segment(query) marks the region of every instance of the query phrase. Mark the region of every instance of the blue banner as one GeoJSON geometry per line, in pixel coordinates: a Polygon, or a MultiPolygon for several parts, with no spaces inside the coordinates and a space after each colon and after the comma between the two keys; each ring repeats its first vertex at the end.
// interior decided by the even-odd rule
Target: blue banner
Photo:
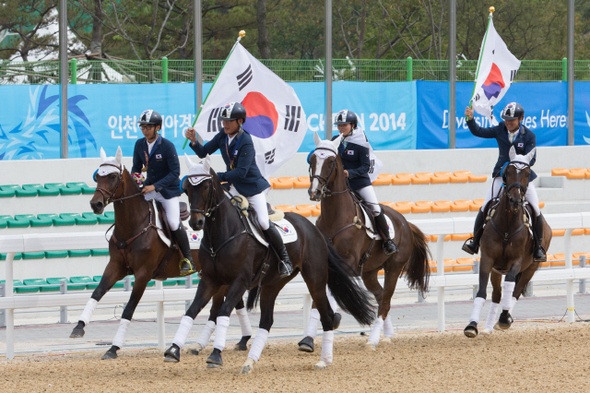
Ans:
{"type": "Polygon", "coordinates": [[[590,145],[590,82],[575,82],[574,87],[574,95],[575,99],[574,112],[574,118],[575,120],[574,125],[575,129],[574,142],[575,145],[590,145]]]}

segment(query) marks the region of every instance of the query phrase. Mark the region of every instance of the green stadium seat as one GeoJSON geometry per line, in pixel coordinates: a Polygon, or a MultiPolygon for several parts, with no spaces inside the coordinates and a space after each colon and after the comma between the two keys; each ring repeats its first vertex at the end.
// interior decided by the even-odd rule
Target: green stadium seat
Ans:
{"type": "Polygon", "coordinates": [[[35,219],[31,219],[30,222],[31,227],[42,227],[53,226],[54,222],[54,218],[58,218],[60,217],[56,214],[39,214],[35,219]]]}
{"type": "Polygon", "coordinates": [[[77,276],[73,277],[70,277],[70,283],[75,284],[85,284],[83,285],[68,285],[68,289],[76,290],[93,289],[97,287],[98,285],[94,283],[93,279],[91,277],[87,276],[77,276]]]}
{"type": "MultiPolygon", "coordinates": [[[[22,257],[22,253],[15,253],[14,258],[12,259],[16,260],[20,260],[22,257]]],[[[7,254],[3,253],[5,254],[0,254],[0,260],[6,260],[6,258],[7,254]]]]}
{"type": "Polygon", "coordinates": [[[76,223],[75,216],[72,216],[72,214],[77,214],[75,213],[63,213],[59,215],[59,221],[58,219],[54,219],[54,225],[57,226],[66,226],[75,225],[76,223]]]}
{"type": "MultiPolygon", "coordinates": [[[[38,192],[39,196],[56,196],[60,194],[60,188],[55,185],[56,183],[55,183],[49,183],[44,185],[44,187],[39,189],[38,192]]],[[[60,184],[61,183],[57,183],[58,184],[60,184]]]]}
{"type": "Polygon", "coordinates": [[[63,277],[51,277],[46,279],[48,285],[49,284],[55,284],[55,285],[48,287],[41,287],[41,292],[53,292],[60,291],[61,280],[66,280],[64,281],[68,282],[67,278],[63,277]]]}
{"type": "Polygon", "coordinates": [[[88,186],[86,183],[82,182],[69,182],[71,183],[66,183],[66,187],[71,188],[76,188],[74,189],[80,188],[82,192],[82,194],[94,194],[97,188],[88,186]]]}
{"type": "MultiPolygon", "coordinates": [[[[119,288],[123,288],[124,286],[124,285],[123,281],[119,281],[113,285],[115,286],[111,287],[116,289],[119,288]]],[[[98,284],[102,278],[102,276],[93,276],[93,281],[98,284]]]]}
{"type": "MultiPolygon", "coordinates": [[[[82,188],[79,186],[69,186],[66,184],[65,186],[60,187],[60,191],[61,195],[78,195],[82,193],[82,188]]],[[[67,184],[72,184],[73,183],[69,183],[67,184]]]]}
{"type": "MultiPolygon", "coordinates": [[[[186,285],[186,278],[182,278],[177,280],[178,284],[178,285],[182,285],[182,286],[186,285]]],[[[194,285],[199,283],[200,279],[195,275],[193,279],[192,282],[193,286],[194,285]]],[[[191,276],[192,278],[192,275],[191,276]]]]}
{"type": "Polygon", "coordinates": [[[26,197],[34,196],[38,196],[39,194],[39,190],[44,189],[43,185],[41,184],[24,184],[20,190],[16,188],[16,195],[17,197],[22,196],[28,196],[26,197]]]}
{"type": "Polygon", "coordinates": [[[36,219],[35,215],[29,214],[20,214],[22,215],[17,215],[13,218],[6,219],[7,224],[8,228],[25,228],[30,226],[30,223],[31,219],[36,219]]]}
{"type": "Polygon", "coordinates": [[[45,252],[30,252],[26,253],[23,253],[22,255],[22,259],[24,260],[43,259],[45,258],[45,252]]]}
{"type": "Polygon", "coordinates": [[[22,188],[18,185],[0,185],[0,197],[14,197],[17,189],[22,188]]]}
{"type": "Polygon", "coordinates": [[[91,249],[91,255],[94,256],[108,256],[109,254],[109,249],[91,249]]]}
{"type": "Polygon", "coordinates": [[[23,286],[19,286],[18,288],[14,288],[16,289],[16,293],[34,293],[39,292],[41,288],[40,286],[42,285],[46,285],[48,283],[43,279],[24,279],[23,282],[23,286]]]}
{"type": "Polygon", "coordinates": [[[8,215],[0,215],[0,228],[6,228],[8,224],[7,225],[7,220],[10,219],[12,219],[12,217],[8,215]]]}
{"type": "Polygon", "coordinates": [[[91,250],[89,249],[86,249],[82,250],[68,250],[68,256],[71,257],[87,257],[91,256],[91,250]]]}
{"type": "MultiPolygon", "coordinates": [[[[19,286],[23,286],[23,285],[22,281],[15,279],[13,279],[13,292],[16,292],[16,287],[19,286]]],[[[0,280],[0,284],[1,282],[2,284],[6,282],[5,280],[0,280]]]]}
{"type": "Polygon", "coordinates": [[[163,286],[176,286],[178,284],[178,280],[176,279],[167,279],[169,280],[165,280],[161,283],[163,283],[163,286]]]}
{"type": "Polygon", "coordinates": [[[98,217],[94,213],[88,212],[86,213],[82,213],[81,217],[76,217],[76,224],[79,225],[96,225],[98,222],[98,217]]]}
{"type": "Polygon", "coordinates": [[[68,251],[64,250],[60,251],[46,251],[45,253],[45,257],[50,259],[53,258],[67,258],[68,256],[68,251]]]}
{"type": "Polygon", "coordinates": [[[109,212],[104,212],[104,214],[102,215],[97,215],[99,225],[100,224],[114,224],[115,220],[114,215],[114,211],[107,211],[109,212]]]}

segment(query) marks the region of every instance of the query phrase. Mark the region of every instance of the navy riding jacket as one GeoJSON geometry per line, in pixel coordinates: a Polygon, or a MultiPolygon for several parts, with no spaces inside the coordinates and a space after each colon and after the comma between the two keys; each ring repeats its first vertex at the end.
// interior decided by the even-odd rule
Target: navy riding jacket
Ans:
{"type": "Polygon", "coordinates": [[[137,140],[134,149],[132,173],[139,173],[143,167],[147,166],[146,179],[143,185],[153,185],[156,189],[166,200],[183,194],[179,187],[180,165],[175,146],[169,141],[158,135],[158,139],[152,149],[151,154],[148,151],[148,145],[145,137],[137,140]]]}
{"type": "MultiPolygon", "coordinates": [[[[350,187],[354,192],[372,184],[369,176],[370,164],[370,153],[368,148],[360,145],[344,141],[339,146],[338,151],[341,158],[344,169],[348,171],[349,176],[348,178],[350,187]]],[[[331,139],[333,140],[340,137],[339,134],[331,139]]]]}
{"type": "MultiPolygon", "coordinates": [[[[499,148],[499,155],[491,177],[497,177],[501,175],[501,170],[504,164],[510,161],[509,156],[509,151],[512,145],[515,147],[516,154],[525,155],[529,153],[536,145],[536,136],[532,131],[522,124],[520,129],[517,135],[511,143],[508,137],[508,131],[503,121],[496,126],[485,128],[481,128],[472,117],[467,123],[471,133],[476,136],[486,138],[495,138],[499,148]]],[[[531,168],[529,182],[532,182],[537,176],[531,168]]],[[[536,152],[529,165],[532,167],[536,161],[536,152]]]]}
{"type": "Polygon", "coordinates": [[[226,172],[217,172],[217,175],[221,181],[226,181],[233,185],[239,193],[247,197],[259,194],[271,186],[262,175],[256,163],[255,158],[256,154],[252,138],[248,132],[240,128],[237,134],[227,146],[228,136],[222,131],[218,132],[213,139],[208,142],[203,146],[198,141],[190,144],[192,149],[200,158],[204,158],[207,154],[211,154],[219,149],[226,166],[226,172]]]}

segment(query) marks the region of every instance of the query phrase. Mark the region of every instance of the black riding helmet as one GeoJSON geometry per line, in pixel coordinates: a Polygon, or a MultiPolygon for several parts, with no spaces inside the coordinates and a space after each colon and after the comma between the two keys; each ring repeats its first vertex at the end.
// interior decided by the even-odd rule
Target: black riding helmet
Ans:
{"type": "Polygon", "coordinates": [[[161,115],[157,112],[153,110],[149,109],[151,110],[146,110],[140,115],[138,123],[140,125],[144,124],[155,125],[162,125],[162,119],[161,115]]]}
{"type": "Polygon", "coordinates": [[[520,119],[523,115],[524,117],[524,109],[520,104],[515,102],[511,102],[502,110],[501,114],[501,118],[505,120],[511,120],[520,119]]]}
{"type": "Polygon", "coordinates": [[[334,124],[337,125],[350,123],[351,124],[353,129],[356,129],[358,124],[358,120],[357,115],[353,112],[349,110],[341,110],[336,116],[334,124]]]}
{"type": "Polygon", "coordinates": [[[219,116],[219,120],[232,120],[243,119],[245,124],[246,118],[246,109],[241,103],[237,102],[233,102],[228,104],[223,107],[219,116]]]}

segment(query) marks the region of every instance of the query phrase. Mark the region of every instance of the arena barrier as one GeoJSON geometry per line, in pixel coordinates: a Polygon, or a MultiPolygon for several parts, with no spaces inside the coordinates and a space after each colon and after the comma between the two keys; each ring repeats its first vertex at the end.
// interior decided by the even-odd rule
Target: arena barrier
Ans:
{"type": "MultiPolygon", "coordinates": [[[[108,248],[104,233],[100,232],[6,235],[0,236],[0,253],[6,253],[5,276],[5,296],[0,298],[0,309],[5,309],[6,329],[6,359],[14,359],[14,310],[19,309],[46,307],[84,306],[89,298],[89,292],[57,294],[15,296],[13,292],[13,258],[15,253],[85,249],[108,248]]],[[[459,218],[412,220],[426,235],[438,235],[436,247],[431,250],[437,262],[437,272],[431,276],[430,287],[437,289],[438,315],[438,331],[445,332],[445,289],[452,287],[472,287],[478,285],[478,274],[444,274],[444,239],[446,235],[470,233],[474,223],[474,218],[461,217],[459,218]]],[[[566,281],[567,317],[568,322],[575,322],[574,299],[574,280],[590,279],[590,268],[572,268],[571,234],[574,229],[583,228],[590,228],[590,212],[576,213],[552,214],[544,215],[552,229],[565,229],[564,242],[565,268],[548,271],[538,270],[533,277],[534,283],[562,281],[566,281]]],[[[194,288],[164,289],[162,282],[157,282],[155,290],[145,291],[141,302],[156,303],[158,346],[160,350],[165,350],[164,323],[164,303],[185,301],[194,299],[194,288]]],[[[308,322],[311,299],[304,282],[290,283],[281,291],[281,295],[303,296],[303,329],[308,322]]],[[[125,303],[129,300],[129,292],[108,292],[101,300],[100,304],[113,305],[125,303]]]]}

